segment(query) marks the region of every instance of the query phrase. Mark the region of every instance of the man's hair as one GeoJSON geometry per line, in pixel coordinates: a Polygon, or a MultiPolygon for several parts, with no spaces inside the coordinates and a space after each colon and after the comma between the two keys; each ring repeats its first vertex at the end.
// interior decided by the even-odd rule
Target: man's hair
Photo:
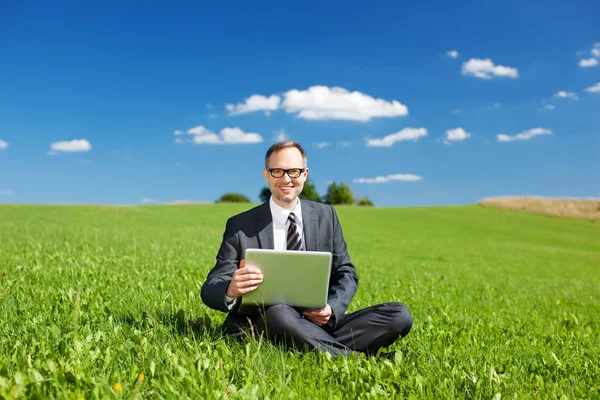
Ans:
{"type": "Polygon", "coordinates": [[[268,150],[265,156],[265,168],[269,168],[268,163],[271,155],[280,151],[286,148],[294,148],[298,149],[301,154],[304,161],[304,168],[307,164],[307,157],[305,151],[299,143],[289,140],[291,141],[285,141],[273,144],[268,150]]]}

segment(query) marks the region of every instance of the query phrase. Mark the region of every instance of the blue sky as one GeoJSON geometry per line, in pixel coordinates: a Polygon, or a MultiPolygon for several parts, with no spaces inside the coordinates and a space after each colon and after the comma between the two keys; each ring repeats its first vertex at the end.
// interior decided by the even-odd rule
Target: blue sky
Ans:
{"type": "Polygon", "coordinates": [[[241,192],[256,201],[264,183],[261,171],[265,150],[281,136],[299,141],[307,150],[310,176],[322,195],[330,182],[346,182],[357,195],[365,195],[381,206],[469,204],[488,196],[535,195],[554,197],[600,197],[600,64],[600,7],[597,1],[563,2],[534,1],[408,2],[379,2],[366,8],[364,2],[249,3],[203,4],[191,1],[172,5],[108,1],[95,6],[81,2],[4,2],[0,7],[0,203],[154,204],[187,201],[211,202],[226,192],[241,192]]]}

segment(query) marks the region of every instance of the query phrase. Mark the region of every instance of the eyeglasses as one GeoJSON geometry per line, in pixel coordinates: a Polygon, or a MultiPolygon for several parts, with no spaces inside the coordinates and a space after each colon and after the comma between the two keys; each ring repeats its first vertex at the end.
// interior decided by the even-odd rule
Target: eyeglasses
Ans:
{"type": "Polygon", "coordinates": [[[275,178],[279,178],[283,177],[285,173],[291,178],[296,178],[300,177],[302,173],[306,170],[306,168],[302,168],[284,169],[276,168],[272,169],[267,167],[267,171],[271,174],[271,176],[275,178]]]}

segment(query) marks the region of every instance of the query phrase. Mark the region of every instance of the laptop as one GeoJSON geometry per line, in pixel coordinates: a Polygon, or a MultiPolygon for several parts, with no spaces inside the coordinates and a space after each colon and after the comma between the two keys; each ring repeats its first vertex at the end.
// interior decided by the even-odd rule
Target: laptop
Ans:
{"type": "Polygon", "coordinates": [[[242,314],[249,314],[258,312],[262,307],[277,304],[284,304],[303,309],[321,309],[326,306],[331,268],[332,254],[328,252],[304,251],[283,251],[264,249],[247,249],[245,255],[245,264],[254,266],[260,269],[263,275],[263,281],[256,290],[245,294],[241,297],[241,302],[238,312],[242,314]]]}

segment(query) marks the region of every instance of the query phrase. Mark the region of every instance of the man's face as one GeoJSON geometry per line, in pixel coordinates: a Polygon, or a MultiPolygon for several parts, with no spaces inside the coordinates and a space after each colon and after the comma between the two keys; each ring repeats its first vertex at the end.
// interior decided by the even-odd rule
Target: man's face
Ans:
{"type": "MultiPolygon", "coordinates": [[[[298,178],[290,178],[288,174],[284,173],[282,177],[278,178],[273,177],[266,168],[262,171],[266,181],[273,196],[275,203],[284,208],[291,208],[295,207],[298,196],[302,191],[304,183],[307,180],[308,168],[298,178]]],[[[303,158],[299,150],[293,147],[289,147],[276,152],[271,155],[267,164],[269,169],[282,169],[286,170],[293,169],[300,169],[305,167],[303,158]]]]}

